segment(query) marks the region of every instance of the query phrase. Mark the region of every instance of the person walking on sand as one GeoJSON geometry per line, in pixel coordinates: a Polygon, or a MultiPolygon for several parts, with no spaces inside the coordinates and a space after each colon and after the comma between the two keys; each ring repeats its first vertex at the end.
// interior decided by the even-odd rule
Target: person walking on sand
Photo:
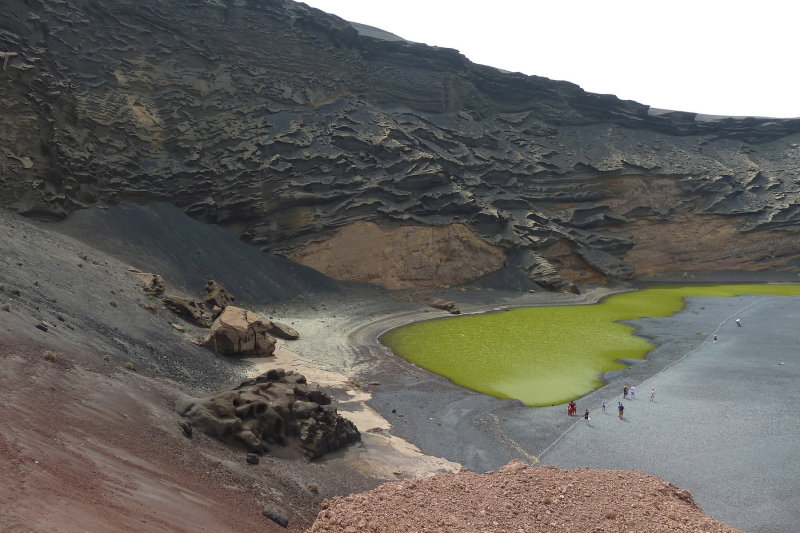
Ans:
{"type": "Polygon", "coordinates": [[[630,389],[630,393],[631,399],[635,399],[635,386],[631,386],[630,389]]]}
{"type": "Polygon", "coordinates": [[[737,327],[742,327],[741,322],[739,318],[738,317],[735,321],[737,325],[737,327]]]}
{"type": "Polygon", "coordinates": [[[713,338],[713,342],[716,343],[717,343],[718,339],[717,335],[714,335],[713,338]]]}
{"type": "Polygon", "coordinates": [[[618,402],[619,419],[621,420],[623,419],[624,411],[624,404],[623,406],[622,402],[618,402]]]}
{"type": "Polygon", "coordinates": [[[586,409],[584,415],[584,417],[586,425],[590,425],[589,409],[586,409]]]}
{"type": "Polygon", "coordinates": [[[651,389],[650,398],[649,402],[654,402],[655,392],[654,388],[651,389]]]}
{"type": "Polygon", "coordinates": [[[629,390],[628,386],[626,384],[623,389],[623,399],[627,399],[628,394],[629,390]]]}
{"type": "Polygon", "coordinates": [[[602,412],[605,413],[606,411],[606,407],[607,405],[606,400],[603,400],[602,403],[602,412]]]}

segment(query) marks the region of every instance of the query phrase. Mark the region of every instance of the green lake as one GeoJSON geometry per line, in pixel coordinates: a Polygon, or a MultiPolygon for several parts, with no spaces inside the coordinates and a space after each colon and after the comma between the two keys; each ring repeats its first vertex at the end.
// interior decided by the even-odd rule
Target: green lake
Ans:
{"type": "Polygon", "coordinates": [[[643,359],[654,346],[642,338],[634,336],[634,328],[618,322],[647,317],[667,317],[683,309],[685,297],[698,296],[730,297],[745,294],[784,295],[800,295],[800,285],[795,284],[755,285],[671,286],[656,287],[610,296],[598,304],[517,308],[506,312],[444,318],[414,323],[388,331],[379,339],[399,356],[425,369],[448,378],[454,383],[479,392],[503,398],[517,398],[530,407],[564,403],[577,398],[603,385],[599,377],[603,372],[626,367],[617,359],[643,359]]]}

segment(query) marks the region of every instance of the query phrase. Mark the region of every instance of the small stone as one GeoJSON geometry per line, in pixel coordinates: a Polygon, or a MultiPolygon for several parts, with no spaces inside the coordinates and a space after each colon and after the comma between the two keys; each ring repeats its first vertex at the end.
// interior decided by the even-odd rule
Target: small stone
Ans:
{"type": "Polygon", "coordinates": [[[262,514],[270,519],[285,529],[288,525],[288,516],[282,513],[270,508],[264,508],[262,514]]]}
{"type": "Polygon", "coordinates": [[[109,303],[110,305],[114,307],[118,307],[118,303],[114,300],[111,300],[109,303]]]}
{"type": "Polygon", "coordinates": [[[192,436],[192,427],[187,421],[183,420],[182,419],[179,423],[179,424],[184,434],[187,438],[191,438],[192,436]]]}
{"type": "Polygon", "coordinates": [[[35,327],[40,330],[46,332],[48,331],[48,327],[46,324],[42,323],[38,323],[35,327]]]}
{"type": "Polygon", "coordinates": [[[248,464],[252,464],[255,465],[259,464],[260,460],[259,456],[255,453],[248,453],[247,456],[246,460],[248,464]]]}

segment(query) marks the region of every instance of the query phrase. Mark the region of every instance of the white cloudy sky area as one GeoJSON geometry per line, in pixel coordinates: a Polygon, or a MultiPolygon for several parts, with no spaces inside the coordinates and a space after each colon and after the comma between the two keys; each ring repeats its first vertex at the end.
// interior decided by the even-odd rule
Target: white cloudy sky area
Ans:
{"type": "Polygon", "coordinates": [[[473,62],[517,72],[573,82],[590,92],[611,94],[655,107],[710,114],[800,118],[800,2],[789,0],[669,0],[391,0],[309,0],[304,3],[354,22],[372,25],[410,40],[459,50],[473,62]]]}

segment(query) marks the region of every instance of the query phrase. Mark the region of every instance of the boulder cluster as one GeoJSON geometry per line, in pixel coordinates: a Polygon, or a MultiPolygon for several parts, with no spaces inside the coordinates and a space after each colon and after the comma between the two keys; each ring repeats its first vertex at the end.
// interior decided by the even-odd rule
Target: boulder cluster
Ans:
{"type": "MultiPolygon", "coordinates": [[[[161,276],[132,268],[129,270],[143,282],[143,290],[152,297],[163,296],[164,305],[177,315],[199,327],[210,329],[199,343],[218,353],[231,356],[268,356],[273,354],[276,346],[276,337],[288,340],[300,338],[298,332],[290,326],[261,317],[253,312],[233,305],[236,298],[215,280],[209,280],[205,287],[206,295],[201,301],[196,299],[166,292],[165,284],[161,276]]],[[[155,311],[155,306],[148,304],[148,310],[155,311]]]]}
{"type": "Polygon", "coordinates": [[[180,413],[192,427],[225,442],[242,445],[254,453],[266,453],[273,444],[298,449],[306,459],[314,459],[360,440],[360,433],[352,422],[342,417],[331,404],[331,399],[315,385],[309,385],[303,375],[281,369],[273,369],[255,378],[249,379],[232,389],[226,390],[210,397],[194,401],[182,406],[180,413]]]}
{"type": "MultiPolygon", "coordinates": [[[[185,418],[180,425],[188,438],[197,429],[226,443],[242,445],[254,454],[266,453],[270,446],[284,446],[311,460],[360,440],[360,434],[353,423],[339,415],[331,403],[331,398],[314,385],[309,385],[303,375],[281,369],[272,369],[233,388],[203,399],[189,401],[179,408],[180,415],[185,418]]],[[[143,282],[143,290],[153,299],[163,295],[163,303],[170,310],[195,325],[209,329],[199,344],[221,354],[231,356],[269,356],[275,352],[277,337],[288,340],[295,340],[300,336],[294,328],[259,316],[253,312],[234,305],[235,297],[214,280],[209,280],[205,287],[206,295],[202,300],[166,293],[162,277],[131,268],[131,272],[143,282]]],[[[157,308],[150,302],[146,307],[152,311],[157,308]]],[[[259,462],[254,455],[253,464],[259,462]]]]}

